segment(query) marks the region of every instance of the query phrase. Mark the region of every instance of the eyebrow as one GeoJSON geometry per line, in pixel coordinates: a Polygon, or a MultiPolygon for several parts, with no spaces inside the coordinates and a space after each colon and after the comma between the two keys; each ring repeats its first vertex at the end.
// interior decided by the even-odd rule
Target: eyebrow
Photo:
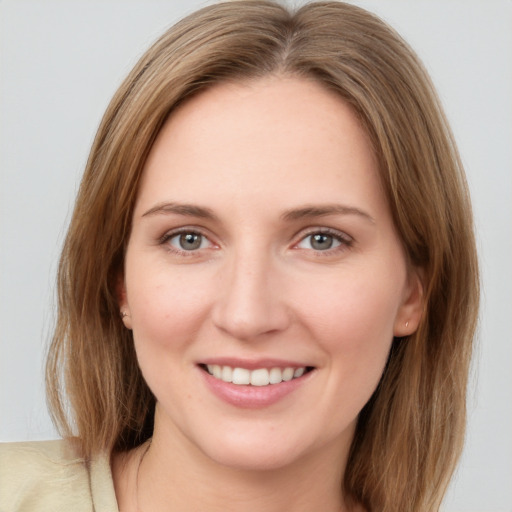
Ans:
{"type": "Polygon", "coordinates": [[[145,212],[142,217],[150,216],[160,214],[175,214],[185,216],[203,218],[213,220],[218,219],[211,209],[190,204],[174,203],[160,203],[145,212]]]}
{"type": "MultiPolygon", "coordinates": [[[[370,215],[364,211],[356,207],[337,204],[330,204],[328,205],[309,205],[299,208],[291,209],[286,211],[281,215],[281,219],[288,222],[293,221],[310,218],[315,218],[332,215],[355,215],[361,217],[370,223],[375,224],[375,219],[370,215]]],[[[218,219],[211,209],[194,205],[171,202],[169,203],[159,203],[145,212],[142,217],[151,216],[161,214],[175,214],[185,216],[201,218],[212,220],[218,219]]]]}
{"type": "Polygon", "coordinates": [[[282,219],[286,221],[291,221],[310,218],[315,218],[332,215],[355,215],[361,217],[370,223],[375,224],[375,219],[368,213],[356,207],[338,204],[329,204],[327,205],[308,205],[300,208],[288,210],[281,215],[282,219]]]}

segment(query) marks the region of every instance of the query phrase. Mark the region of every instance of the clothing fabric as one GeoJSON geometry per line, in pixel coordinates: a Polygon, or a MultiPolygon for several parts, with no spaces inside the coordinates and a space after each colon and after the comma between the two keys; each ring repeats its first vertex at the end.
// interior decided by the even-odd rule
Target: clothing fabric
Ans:
{"type": "Polygon", "coordinates": [[[0,512],[119,512],[115,494],[109,457],[106,453],[87,461],[78,455],[73,440],[8,443],[0,444],[0,512]]]}

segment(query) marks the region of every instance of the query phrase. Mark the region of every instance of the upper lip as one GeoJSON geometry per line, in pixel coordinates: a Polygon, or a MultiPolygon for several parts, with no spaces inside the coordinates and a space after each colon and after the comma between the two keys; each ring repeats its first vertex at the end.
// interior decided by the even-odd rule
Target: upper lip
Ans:
{"type": "Polygon", "coordinates": [[[285,368],[289,367],[293,368],[312,367],[310,365],[295,361],[272,358],[247,359],[243,358],[223,357],[212,357],[200,361],[199,364],[206,365],[211,365],[228,366],[234,368],[242,368],[250,370],[265,368],[285,368]]]}

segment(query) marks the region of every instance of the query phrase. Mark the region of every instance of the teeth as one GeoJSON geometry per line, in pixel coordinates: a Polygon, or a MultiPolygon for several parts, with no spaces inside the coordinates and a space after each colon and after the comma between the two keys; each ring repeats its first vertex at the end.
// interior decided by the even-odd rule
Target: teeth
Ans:
{"type": "Polygon", "coordinates": [[[293,377],[296,378],[297,378],[303,375],[305,371],[305,368],[303,367],[301,368],[297,368],[294,372],[293,377]]]}
{"type": "Polygon", "coordinates": [[[277,367],[269,369],[264,368],[253,370],[252,371],[244,368],[215,365],[207,365],[208,372],[216,378],[226,382],[238,385],[266,386],[270,384],[277,384],[285,381],[289,381],[295,378],[301,377],[305,372],[306,368],[302,367],[297,368],[287,367],[282,369],[277,367]]]}
{"type": "Polygon", "coordinates": [[[221,366],[217,365],[213,365],[212,369],[211,371],[209,367],[209,371],[217,378],[220,379],[222,375],[222,370],[221,366]]]}
{"type": "Polygon", "coordinates": [[[232,381],[234,384],[241,385],[246,385],[250,384],[251,377],[251,373],[249,370],[241,368],[234,368],[232,374],[232,381]]]}
{"type": "Polygon", "coordinates": [[[221,379],[226,382],[232,382],[232,377],[233,371],[231,367],[225,366],[223,366],[221,372],[221,379]]]}
{"type": "Polygon", "coordinates": [[[293,379],[294,373],[294,369],[292,368],[286,367],[288,368],[285,368],[282,374],[282,377],[284,381],[288,381],[293,379]]]}
{"type": "Polygon", "coordinates": [[[266,369],[258,369],[251,372],[250,381],[251,385],[256,386],[265,386],[269,384],[269,371],[266,369]]]}
{"type": "Polygon", "coordinates": [[[271,368],[269,376],[269,380],[270,384],[276,384],[282,382],[282,370],[279,368],[271,368]]]}

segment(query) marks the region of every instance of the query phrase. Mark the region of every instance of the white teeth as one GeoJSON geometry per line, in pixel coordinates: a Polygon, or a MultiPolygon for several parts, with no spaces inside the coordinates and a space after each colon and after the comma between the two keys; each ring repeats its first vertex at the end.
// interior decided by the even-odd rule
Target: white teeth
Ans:
{"type": "Polygon", "coordinates": [[[269,371],[266,369],[258,369],[251,372],[250,383],[254,386],[265,386],[269,384],[269,371]]]}
{"type": "Polygon", "coordinates": [[[232,382],[232,377],[233,371],[231,367],[227,366],[223,366],[222,368],[221,375],[221,380],[222,380],[229,383],[230,382],[232,382]]]}
{"type": "Polygon", "coordinates": [[[222,370],[221,366],[217,365],[213,365],[213,371],[211,372],[216,378],[220,379],[222,375],[222,370]]]}
{"type": "Polygon", "coordinates": [[[301,377],[305,372],[305,367],[294,368],[290,367],[283,368],[275,367],[270,369],[262,368],[253,370],[237,367],[233,368],[229,366],[211,365],[207,365],[208,372],[216,378],[226,382],[238,385],[266,386],[270,384],[278,384],[284,381],[289,381],[295,378],[301,377]]]}
{"type": "Polygon", "coordinates": [[[234,384],[241,385],[246,385],[250,384],[251,376],[251,371],[243,368],[234,368],[232,374],[232,381],[234,384]]]}
{"type": "Polygon", "coordinates": [[[269,376],[269,380],[270,384],[276,384],[282,382],[282,370],[279,368],[271,368],[269,376]]]}
{"type": "Polygon", "coordinates": [[[293,377],[296,378],[297,378],[303,375],[305,371],[305,368],[301,367],[303,368],[297,368],[294,372],[293,377]]]}
{"type": "Polygon", "coordinates": [[[292,368],[286,367],[283,372],[282,377],[284,381],[288,381],[292,379],[294,375],[294,369],[292,368]]]}

